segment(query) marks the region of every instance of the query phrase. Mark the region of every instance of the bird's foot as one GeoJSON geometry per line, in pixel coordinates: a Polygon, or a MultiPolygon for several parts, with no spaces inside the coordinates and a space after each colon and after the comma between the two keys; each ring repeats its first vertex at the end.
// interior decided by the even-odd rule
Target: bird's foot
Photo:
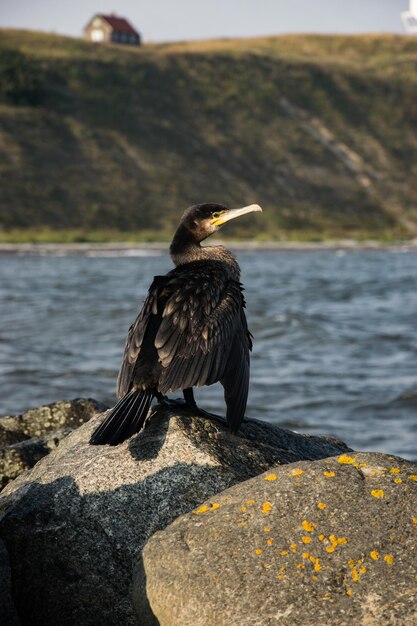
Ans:
{"type": "Polygon", "coordinates": [[[198,407],[195,402],[188,402],[183,399],[179,398],[175,399],[171,399],[165,396],[158,397],[159,404],[167,408],[174,409],[180,409],[185,410],[196,416],[202,417],[219,422],[226,426],[226,421],[225,417],[212,413],[206,411],[198,407]]]}
{"type": "Polygon", "coordinates": [[[194,415],[212,420],[213,421],[221,422],[223,425],[227,425],[226,418],[217,414],[212,413],[208,412],[203,409],[199,408],[196,404],[194,405],[188,405],[193,414],[194,415]]]}
{"type": "Polygon", "coordinates": [[[171,399],[165,396],[162,396],[158,398],[158,403],[163,406],[169,408],[188,408],[189,405],[186,403],[184,399],[180,398],[175,399],[171,399]]]}

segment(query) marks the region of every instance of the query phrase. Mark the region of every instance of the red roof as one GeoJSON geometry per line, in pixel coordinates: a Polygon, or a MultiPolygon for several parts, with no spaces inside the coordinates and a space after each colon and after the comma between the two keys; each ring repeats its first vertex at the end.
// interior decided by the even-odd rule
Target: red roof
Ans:
{"type": "Polygon", "coordinates": [[[114,30],[118,32],[128,33],[132,34],[139,35],[139,34],[129,23],[125,18],[118,17],[114,15],[105,15],[101,14],[100,17],[107,21],[114,30]]]}

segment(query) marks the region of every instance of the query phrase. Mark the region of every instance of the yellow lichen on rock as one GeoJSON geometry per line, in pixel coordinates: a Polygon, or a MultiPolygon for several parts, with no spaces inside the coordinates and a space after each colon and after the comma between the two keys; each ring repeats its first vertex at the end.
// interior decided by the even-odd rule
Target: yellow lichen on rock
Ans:
{"type": "Polygon", "coordinates": [[[317,524],[310,522],[306,521],[308,520],[303,520],[301,526],[302,524],[302,528],[307,532],[313,532],[315,529],[317,525],[317,524]]]}
{"type": "Polygon", "coordinates": [[[317,508],[321,510],[325,510],[323,509],[327,508],[327,505],[325,503],[321,502],[320,502],[317,504],[317,508]]]}
{"type": "Polygon", "coordinates": [[[203,505],[194,511],[192,512],[197,515],[208,511],[212,511],[217,509],[220,508],[220,504],[218,503],[213,503],[209,506],[207,505],[203,505]]]}
{"type": "Polygon", "coordinates": [[[325,471],[323,472],[324,476],[329,477],[335,477],[335,475],[336,475],[334,471],[325,471]]]}
{"type": "Polygon", "coordinates": [[[376,550],[374,550],[370,552],[370,557],[374,560],[376,561],[379,560],[380,556],[378,551],[376,550]]]}
{"type": "Polygon", "coordinates": [[[205,512],[209,510],[210,507],[206,505],[202,505],[196,510],[192,512],[197,515],[205,512]]]}
{"type": "Polygon", "coordinates": [[[299,476],[303,474],[304,474],[304,470],[298,468],[296,469],[295,469],[290,472],[289,471],[289,475],[294,476],[299,476]]]}
{"type": "Polygon", "coordinates": [[[370,492],[372,496],[378,499],[380,499],[384,497],[384,490],[380,489],[374,489],[376,490],[371,490],[371,492],[370,492]]]}
{"type": "Polygon", "coordinates": [[[264,480],[269,481],[273,481],[277,480],[277,475],[275,474],[271,474],[267,476],[264,479],[264,480]]]}
{"type": "Polygon", "coordinates": [[[272,509],[272,504],[269,502],[264,502],[262,505],[262,513],[264,514],[268,514],[272,509]]]}
{"type": "Polygon", "coordinates": [[[388,554],[383,557],[385,562],[390,565],[392,565],[394,561],[394,559],[393,555],[389,554],[388,554]]]}
{"type": "Polygon", "coordinates": [[[348,464],[348,465],[356,463],[356,458],[354,457],[352,457],[346,454],[344,454],[338,457],[338,463],[341,464],[348,464]]]}

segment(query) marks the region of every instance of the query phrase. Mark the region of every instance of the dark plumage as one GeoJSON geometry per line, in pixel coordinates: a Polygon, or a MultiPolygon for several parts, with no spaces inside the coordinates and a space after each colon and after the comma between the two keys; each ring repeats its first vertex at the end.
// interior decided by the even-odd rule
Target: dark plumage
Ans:
{"type": "Polygon", "coordinates": [[[247,401],[249,378],[249,353],[252,347],[251,336],[248,330],[244,310],[245,304],[240,281],[240,269],[233,255],[222,246],[200,246],[201,242],[227,221],[249,212],[262,210],[256,205],[232,210],[216,204],[203,204],[191,207],[185,211],[171,244],[170,251],[176,267],[166,275],[155,277],[141,311],[129,331],[118,379],[118,396],[120,400],[90,438],[92,444],[117,444],[141,430],[145,421],[153,398],[161,400],[168,392],[183,390],[185,400],[197,410],[191,388],[220,382],[223,386],[227,408],[226,419],[232,433],[237,431],[244,416],[247,401]]]}

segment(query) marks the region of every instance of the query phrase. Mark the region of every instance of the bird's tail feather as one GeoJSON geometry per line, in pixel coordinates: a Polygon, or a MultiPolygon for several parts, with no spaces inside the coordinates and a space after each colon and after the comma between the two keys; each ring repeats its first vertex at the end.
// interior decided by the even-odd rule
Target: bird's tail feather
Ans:
{"type": "Polygon", "coordinates": [[[104,444],[117,445],[141,430],[143,426],[149,410],[153,397],[150,393],[133,390],[124,396],[114,407],[99,427],[93,433],[90,440],[90,444],[95,445],[102,445],[104,444]]]}

